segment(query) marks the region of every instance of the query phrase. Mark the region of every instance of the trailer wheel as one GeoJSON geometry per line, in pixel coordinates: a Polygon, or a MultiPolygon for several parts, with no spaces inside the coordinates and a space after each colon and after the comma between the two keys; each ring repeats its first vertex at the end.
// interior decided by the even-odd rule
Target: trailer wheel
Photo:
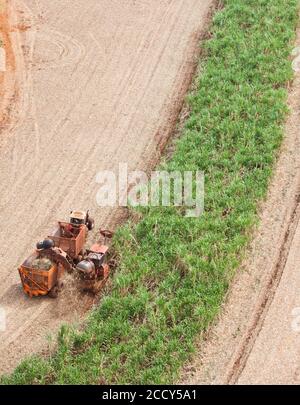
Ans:
{"type": "Polygon", "coordinates": [[[89,218],[87,223],[87,227],[89,231],[93,230],[95,223],[94,219],[93,218],[89,218]]]}
{"type": "Polygon", "coordinates": [[[50,291],[49,294],[48,294],[50,298],[54,298],[54,299],[58,297],[59,289],[58,285],[54,286],[50,291]]]}

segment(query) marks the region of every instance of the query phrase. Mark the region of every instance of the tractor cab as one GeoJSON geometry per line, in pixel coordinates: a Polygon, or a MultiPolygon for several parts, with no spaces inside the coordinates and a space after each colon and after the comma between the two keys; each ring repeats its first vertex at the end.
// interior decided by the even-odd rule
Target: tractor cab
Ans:
{"type": "Polygon", "coordinates": [[[72,225],[75,227],[79,227],[82,225],[86,225],[88,229],[88,230],[92,230],[94,227],[94,220],[90,217],[89,212],[90,211],[84,212],[86,211],[71,211],[70,214],[70,218],[69,220],[71,225],[72,225]]]}
{"type": "Polygon", "coordinates": [[[71,224],[76,227],[78,227],[81,225],[87,224],[86,223],[86,213],[82,211],[72,211],[70,214],[70,224],[71,224]]]}

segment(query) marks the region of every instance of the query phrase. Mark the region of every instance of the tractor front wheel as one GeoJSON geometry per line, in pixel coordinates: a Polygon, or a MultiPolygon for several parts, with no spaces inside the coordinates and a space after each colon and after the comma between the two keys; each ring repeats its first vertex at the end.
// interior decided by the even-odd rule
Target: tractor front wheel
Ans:
{"type": "Polygon", "coordinates": [[[87,227],[89,231],[93,230],[95,223],[94,219],[93,218],[89,218],[87,222],[87,227]]]}

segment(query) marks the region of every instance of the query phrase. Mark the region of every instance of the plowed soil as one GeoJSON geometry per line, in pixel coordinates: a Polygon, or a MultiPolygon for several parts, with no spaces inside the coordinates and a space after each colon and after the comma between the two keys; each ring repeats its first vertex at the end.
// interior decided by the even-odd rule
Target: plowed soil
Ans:
{"type": "MultiPolygon", "coordinates": [[[[91,209],[99,227],[112,228],[117,222],[117,210],[98,208],[96,201],[97,190],[96,173],[102,170],[117,170],[120,162],[128,163],[130,169],[148,169],[156,162],[165,143],[173,129],[194,69],[198,51],[199,37],[204,27],[212,0],[206,0],[23,0],[1,0],[1,35],[7,54],[7,72],[0,73],[1,89],[0,180],[0,220],[2,227],[0,234],[0,269],[1,279],[0,306],[5,309],[7,316],[6,332],[0,332],[0,371],[6,372],[16,365],[24,355],[40,350],[45,346],[45,335],[54,332],[62,322],[78,320],[93,303],[91,298],[79,295],[70,283],[59,299],[29,299],[23,294],[17,270],[18,266],[32,251],[36,242],[48,234],[57,219],[64,219],[71,209],[91,209]]],[[[98,239],[95,232],[90,239],[98,239]]]]}

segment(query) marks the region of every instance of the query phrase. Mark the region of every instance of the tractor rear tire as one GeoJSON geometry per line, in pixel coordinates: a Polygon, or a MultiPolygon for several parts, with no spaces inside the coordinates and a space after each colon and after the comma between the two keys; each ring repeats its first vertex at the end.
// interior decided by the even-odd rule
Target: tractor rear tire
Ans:
{"type": "Polygon", "coordinates": [[[87,223],[87,227],[89,231],[93,230],[94,226],[95,226],[95,222],[93,218],[89,218],[87,223]]]}
{"type": "Polygon", "coordinates": [[[48,295],[50,296],[48,297],[55,299],[57,298],[59,293],[59,289],[58,285],[55,285],[50,291],[48,295]]]}

